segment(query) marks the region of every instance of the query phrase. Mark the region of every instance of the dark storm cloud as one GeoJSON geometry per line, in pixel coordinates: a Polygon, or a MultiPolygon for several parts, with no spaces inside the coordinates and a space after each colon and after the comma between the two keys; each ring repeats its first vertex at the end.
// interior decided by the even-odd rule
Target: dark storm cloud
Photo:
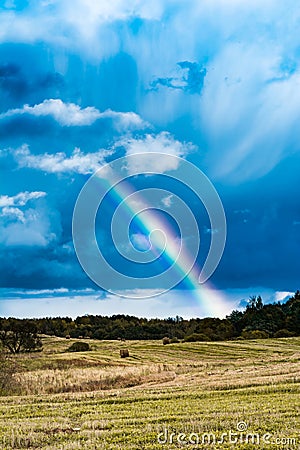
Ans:
{"type": "Polygon", "coordinates": [[[21,66],[13,62],[8,62],[0,65],[0,86],[4,94],[8,95],[15,99],[21,99],[25,96],[31,93],[37,93],[37,91],[42,90],[44,95],[51,92],[54,93],[59,93],[63,88],[65,83],[62,75],[56,72],[37,73],[35,78],[29,77],[24,73],[21,66]]]}
{"type": "Polygon", "coordinates": [[[78,264],[76,257],[57,257],[53,249],[49,248],[42,250],[34,249],[15,248],[6,250],[5,259],[2,255],[0,259],[1,266],[5,268],[1,272],[0,278],[1,286],[6,287],[14,287],[34,289],[38,289],[67,287],[87,287],[93,284],[82,270],[78,264]],[[31,261],[30,265],[27,261],[31,261]]]}
{"type": "Polygon", "coordinates": [[[27,81],[24,77],[19,66],[13,63],[6,63],[1,65],[0,66],[0,87],[4,95],[6,94],[14,99],[18,99],[24,97],[27,92],[28,92],[30,88],[27,81]]]}
{"type": "Polygon", "coordinates": [[[153,90],[157,90],[158,86],[162,86],[166,87],[177,90],[176,89],[193,94],[200,94],[203,88],[204,80],[207,73],[206,68],[201,66],[197,63],[188,61],[177,62],[178,67],[181,69],[178,76],[166,77],[167,78],[160,77],[154,80],[150,85],[153,90]]]}
{"type": "Polygon", "coordinates": [[[219,268],[214,275],[221,285],[226,286],[228,278],[234,280],[235,286],[243,287],[247,281],[248,286],[263,285],[271,286],[276,289],[291,290],[297,289],[300,272],[298,261],[299,257],[300,241],[299,229],[294,224],[296,217],[300,217],[300,209],[296,193],[299,189],[298,167],[300,162],[298,153],[289,161],[284,161],[272,172],[266,177],[242,184],[237,188],[223,189],[222,197],[224,202],[228,226],[227,242],[224,255],[219,268]]]}
{"type": "Polygon", "coordinates": [[[50,60],[45,63],[41,62],[46,59],[46,50],[41,46],[26,46],[19,44],[0,44],[0,91],[2,96],[1,111],[3,112],[8,109],[21,106],[25,103],[40,103],[44,98],[61,96],[66,89],[65,82],[63,75],[55,70],[53,63],[50,60]]]}

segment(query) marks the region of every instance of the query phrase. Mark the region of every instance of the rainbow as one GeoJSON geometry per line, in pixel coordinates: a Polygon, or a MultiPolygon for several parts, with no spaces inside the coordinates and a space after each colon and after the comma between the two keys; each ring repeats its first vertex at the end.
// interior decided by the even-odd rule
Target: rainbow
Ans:
{"type": "Polygon", "coordinates": [[[118,204],[122,203],[122,213],[125,214],[124,222],[129,223],[126,219],[130,220],[135,216],[142,234],[148,238],[154,230],[163,230],[164,235],[168,237],[168,245],[166,246],[158,239],[150,239],[155,243],[151,247],[151,251],[155,254],[162,255],[168,265],[172,265],[176,270],[186,289],[182,290],[183,295],[188,294],[189,308],[192,304],[195,308],[195,316],[211,316],[224,317],[230,308],[224,294],[217,290],[211,283],[199,284],[199,276],[200,270],[194,262],[188,252],[183,248],[181,248],[180,260],[178,257],[178,240],[175,239],[173,231],[154,213],[152,208],[148,209],[148,213],[143,215],[139,214],[141,209],[146,210],[149,208],[142,196],[139,195],[129,182],[117,178],[114,180],[110,175],[109,180],[106,178],[97,178],[102,183],[107,183],[106,190],[112,197],[112,202],[118,204]],[[130,202],[130,197],[134,194],[135,202],[130,202]],[[156,252],[159,247],[160,251],[156,252]]]}

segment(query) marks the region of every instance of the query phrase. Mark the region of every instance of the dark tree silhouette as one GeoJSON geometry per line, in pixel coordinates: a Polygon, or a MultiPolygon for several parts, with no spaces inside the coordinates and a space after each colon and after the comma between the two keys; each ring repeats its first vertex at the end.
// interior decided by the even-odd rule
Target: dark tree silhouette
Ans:
{"type": "Polygon", "coordinates": [[[37,326],[34,322],[26,320],[20,320],[11,318],[1,320],[0,327],[0,340],[2,344],[3,348],[7,349],[12,353],[28,352],[42,349],[41,339],[38,336],[38,331],[37,326]]]}

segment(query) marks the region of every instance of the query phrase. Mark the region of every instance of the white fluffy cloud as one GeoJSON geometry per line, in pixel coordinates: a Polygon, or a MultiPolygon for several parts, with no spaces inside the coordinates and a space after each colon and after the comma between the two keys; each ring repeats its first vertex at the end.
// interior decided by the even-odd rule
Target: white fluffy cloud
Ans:
{"type": "Polygon", "coordinates": [[[78,105],[73,103],[65,103],[60,99],[46,99],[41,103],[33,106],[25,105],[21,108],[17,108],[9,110],[7,112],[0,114],[0,120],[2,119],[19,115],[27,114],[38,117],[45,116],[51,116],[62,126],[87,126],[92,125],[97,119],[112,119],[116,128],[120,131],[135,128],[144,128],[147,124],[136,114],[132,112],[127,112],[125,113],[108,110],[101,112],[95,107],[90,107],[82,108],[78,105]]]}
{"type": "Polygon", "coordinates": [[[144,173],[145,169],[158,173],[163,173],[168,171],[177,169],[179,163],[179,159],[169,158],[169,155],[177,157],[184,157],[195,148],[191,143],[184,143],[177,140],[169,133],[165,132],[162,132],[157,135],[146,134],[143,138],[133,138],[131,137],[120,140],[116,145],[121,145],[125,148],[126,156],[137,155],[133,160],[129,160],[128,167],[129,173],[135,173],[137,172],[144,173]],[[139,160],[138,155],[143,153],[143,158],[139,160]],[[146,162],[144,154],[149,153],[146,162]]]}
{"type": "Polygon", "coordinates": [[[105,158],[111,155],[113,151],[107,150],[103,150],[93,153],[82,153],[79,148],[75,148],[71,156],[67,157],[65,153],[61,152],[53,154],[45,153],[36,155],[31,153],[27,145],[23,145],[22,147],[14,151],[14,157],[20,168],[25,167],[40,170],[49,173],[67,173],[90,174],[94,172],[102,166],[105,162],[105,158]]]}
{"type": "Polygon", "coordinates": [[[52,231],[52,222],[47,210],[44,206],[29,207],[29,202],[38,200],[47,194],[44,192],[30,192],[26,191],[18,193],[14,196],[10,196],[4,195],[0,196],[0,243],[9,247],[13,246],[32,247],[30,246],[45,247],[56,238],[56,233],[52,231]]]}
{"type": "Polygon", "coordinates": [[[172,204],[173,198],[173,194],[171,194],[161,199],[162,202],[165,207],[170,208],[172,204]]]}
{"type": "Polygon", "coordinates": [[[121,113],[123,112],[116,112],[109,109],[100,114],[102,119],[107,118],[112,119],[115,127],[119,131],[125,131],[135,129],[142,129],[151,126],[141,118],[138,114],[131,112],[121,113]]]}
{"type": "Polygon", "coordinates": [[[44,211],[39,209],[33,209],[31,208],[24,211],[10,208],[5,210],[0,215],[0,226],[1,232],[0,243],[1,243],[9,247],[13,246],[32,247],[45,247],[52,241],[56,240],[56,234],[51,231],[51,226],[50,219],[44,211]]]}
{"type": "Polygon", "coordinates": [[[46,196],[46,193],[41,191],[36,191],[32,192],[24,191],[26,192],[21,192],[17,194],[14,196],[1,195],[0,198],[0,207],[22,206],[26,205],[28,201],[37,199],[46,196]]]}
{"type": "Polygon", "coordinates": [[[9,219],[16,220],[20,222],[25,222],[25,217],[23,212],[21,209],[13,207],[10,207],[4,206],[0,214],[0,216],[5,217],[6,217],[9,219]]]}
{"type": "MultiPolygon", "coordinates": [[[[153,135],[147,134],[141,138],[125,137],[116,142],[110,149],[102,149],[93,153],[84,153],[79,148],[75,148],[71,156],[67,156],[64,152],[35,154],[31,153],[27,144],[22,145],[20,148],[11,151],[15,160],[20,168],[28,168],[40,170],[49,173],[66,173],[91,174],[97,171],[101,167],[106,164],[106,159],[115,153],[116,149],[121,147],[125,149],[125,156],[136,155],[133,161],[129,159],[127,167],[129,173],[133,173],[137,171],[143,173],[145,169],[158,173],[163,173],[168,171],[177,169],[179,163],[179,159],[170,158],[169,155],[177,157],[184,157],[195,148],[191,143],[180,142],[167,132],[162,132],[157,135],[153,135]],[[138,154],[143,154],[143,160],[139,159],[138,154]],[[148,154],[146,164],[145,161],[145,154],[148,154]]],[[[41,193],[33,193],[30,195],[41,195],[41,193]]],[[[3,202],[8,201],[3,198],[3,202]]]]}

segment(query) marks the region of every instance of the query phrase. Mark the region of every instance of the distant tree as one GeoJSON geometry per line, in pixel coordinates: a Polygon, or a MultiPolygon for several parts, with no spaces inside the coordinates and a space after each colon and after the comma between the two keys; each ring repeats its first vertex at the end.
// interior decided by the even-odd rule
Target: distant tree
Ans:
{"type": "Polygon", "coordinates": [[[296,291],[295,295],[288,300],[282,307],[286,316],[286,321],[285,326],[288,330],[293,332],[294,334],[299,335],[300,333],[300,292],[296,291]]]}
{"type": "Polygon", "coordinates": [[[263,302],[261,297],[260,295],[258,296],[251,296],[249,299],[246,309],[249,310],[259,310],[263,308],[263,302]]]}
{"type": "Polygon", "coordinates": [[[244,321],[244,312],[236,310],[233,310],[230,315],[226,316],[226,319],[232,324],[233,328],[233,337],[239,336],[245,326],[244,321]]]}
{"type": "Polygon", "coordinates": [[[233,310],[230,315],[226,316],[226,317],[232,324],[236,324],[237,323],[241,320],[243,316],[243,312],[237,310],[233,310]]]}
{"type": "Polygon", "coordinates": [[[0,340],[2,344],[3,348],[9,350],[11,353],[16,354],[22,352],[29,352],[43,349],[42,348],[42,344],[40,339],[37,333],[37,327],[35,323],[31,321],[27,320],[21,320],[9,318],[11,319],[7,319],[1,320],[0,325],[0,340]]]}

